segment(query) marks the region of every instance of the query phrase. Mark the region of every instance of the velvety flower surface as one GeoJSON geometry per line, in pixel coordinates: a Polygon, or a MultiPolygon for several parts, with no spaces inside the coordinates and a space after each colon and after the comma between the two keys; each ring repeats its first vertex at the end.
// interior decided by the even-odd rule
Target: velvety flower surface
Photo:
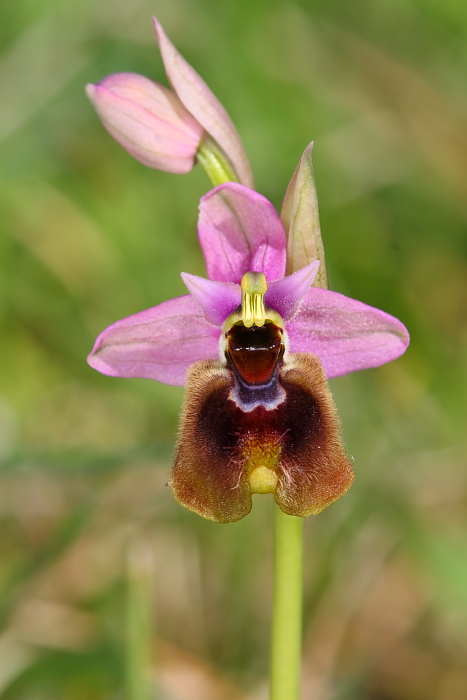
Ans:
{"type": "Polygon", "coordinates": [[[317,513],[348,491],[354,477],[341,443],[337,414],[327,385],[327,378],[385,364],[403,353],[409,342],[408,332],[400,321],[382,311],[329,290],[311,286],[321,263],[316,259],[286,277],[286,235],[282,221],[271,204],[263,196],[238,183],[227,183],[212,190],[201,200],[198,230],[209,279],[181,273],[190,293],[114,323],[99,336],[88,360],[90,365],[107,376],[142,377],[187,387],[171,484],[179,503],[216,522],[233,522],[250,512],[252,493],[273,493],[282,511],[299,517],[317,513]]]}
{"type": "Polygon", "coordinates": [[[88,84],[86,91],[106,129],[132,156],[147,166],[173,173],[185,173],[193,167],[200,148],[210,140],[228,164],[234,178],[246,185],[252,186],[253,180],[250,166],[238,134],[227,112],[202,79],[175,48],[168,38],[159,22],[154,18],[154,28],[171,90],[140,75],[132,73],[120,73],[106,77],[97,85],[88,84]]]}
{"type": "Polygon", "coordinates": [[[339,421],[321,364],[316,356],[298,353],[290,355],[277,372],[277,383],[284,395],[275,406],[266,407],[263,401],[247,412],[235,399],[236,376],[219,362],[209,361],[195,363],[188,372],[185,398],[174,465],[170,480],[175,496],[180,503],[206,518],[219,522],[233,522],[248,514],[252,505],[252,493],[273,493],[277,504],[287,514],[302,517],[318,513],[346,493],[353,482],[353,472],[342,446],[339,421]]]}

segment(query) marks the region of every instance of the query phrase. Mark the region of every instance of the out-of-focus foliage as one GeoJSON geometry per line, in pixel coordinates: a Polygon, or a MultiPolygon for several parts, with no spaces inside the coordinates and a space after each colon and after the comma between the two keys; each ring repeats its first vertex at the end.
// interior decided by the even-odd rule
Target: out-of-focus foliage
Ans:
{"type": "Polygon", "coordinates": [[[185,292],[178,272],[204,273],[196,236],[197,200],[209,187],[201,170],[177,177],[145,169],[109,138],[84,95],[83,86],[113,72],[134,71],[165,81],[149,18],[155,12],[176,45],[207,81],[236,122],[252,162],[258,189],[279,207],[286,185],[308,141],[315,140],[314,161],[331,287],[399,316],[413,334],[408,354],[390,365],[332,381],[349,453],[354,456],[357,479],[350,495],[307,523],[304,697],[316,700],[464,700],[467,692],[467,477],[465,423],[467,404],[467,4],[460,0],[162,0],[150,3],[145,0],[16,0],[0,4],[0,219],[0,456],[0,697],[10,700],[97,700],[123,697],[126,684],[135,700],[143,700],[137,670],[145,665],[160,699],[265,698],[271,583],[269,497],[257,497],[253,513],[238,524],[221,527],[182,510],[165,487],[182,391],[147,381],[107,379],[88,368],[84,360],[98,332],[115,320],[185,292]]]}

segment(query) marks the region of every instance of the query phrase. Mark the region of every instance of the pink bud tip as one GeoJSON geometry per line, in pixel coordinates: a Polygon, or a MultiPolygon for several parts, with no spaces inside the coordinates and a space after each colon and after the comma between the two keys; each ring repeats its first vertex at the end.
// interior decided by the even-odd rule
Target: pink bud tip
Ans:
{"type": "Polygon", "coordinates": [[[107,76],[97,85],[86,85],[86,93],[93,104],[103,124],[112,137],[135,158],[147,166],[172,173],[186,173],[193,167],[197,151],[204,132],[203,128],[185,108],[175,94],[167,88],[141,75],[130,73],[121,73],[107,76]]]}

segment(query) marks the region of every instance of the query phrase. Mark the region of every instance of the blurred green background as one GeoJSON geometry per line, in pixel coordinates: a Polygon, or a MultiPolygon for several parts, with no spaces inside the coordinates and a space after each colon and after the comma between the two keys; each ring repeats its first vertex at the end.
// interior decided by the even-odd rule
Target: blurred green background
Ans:
{"type": "Polygon", "coordinates": [[[196,237],[197,201],[210,186],[200,168],[182,177],[151,171],[132,159],[105,133],[84,93],[84,85],[112,72],[135,71],[166,82],[149,19],[155,13],[178,48],[202,75],[233,117],[252,162],[258,189],[278,207],[304,147],[313,139],[315,171],[331,288],[393,313],[409,327],[413,342],[405,356],[391,364],[331,381],[348,451],[354,457],[357,480],[349,495],[307,523],[303,698],[314,700],[464,700],[467,695],[467,478],[465,429],[467,376],[467,4],[462,0],[104,0],[4,0],[0,6],[0,217],[0,528],[0,697],[10,700],[150,700],[264,700],[267,696],[267,664],[271,593],[271,501],[257,496],[252,514],[237,524],[219,526],[181,509],[165,487],[183,390],[148,381],[107,379],[84,363],[97,333],[115,320],[185,292],[178,272],[205,273],[196,237]],[[145,673],[152,688],[145,697],[145,673]]]}

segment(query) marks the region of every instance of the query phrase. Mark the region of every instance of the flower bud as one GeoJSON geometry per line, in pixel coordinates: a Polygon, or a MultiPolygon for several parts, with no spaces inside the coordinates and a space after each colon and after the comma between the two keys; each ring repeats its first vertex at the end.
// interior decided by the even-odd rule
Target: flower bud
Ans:
{"type": "Polygon", "coordinates": [[[106,77],[97,85],[87,84],[86,91],[105,127],[112,137],[135,158],[147,166],[172,173],[186,173],[193,167],[197,151],[204,134],[204,129],[198,122],[185,108],[175,93],[143,76],[131,73],[120,73],[106,77]]]}

